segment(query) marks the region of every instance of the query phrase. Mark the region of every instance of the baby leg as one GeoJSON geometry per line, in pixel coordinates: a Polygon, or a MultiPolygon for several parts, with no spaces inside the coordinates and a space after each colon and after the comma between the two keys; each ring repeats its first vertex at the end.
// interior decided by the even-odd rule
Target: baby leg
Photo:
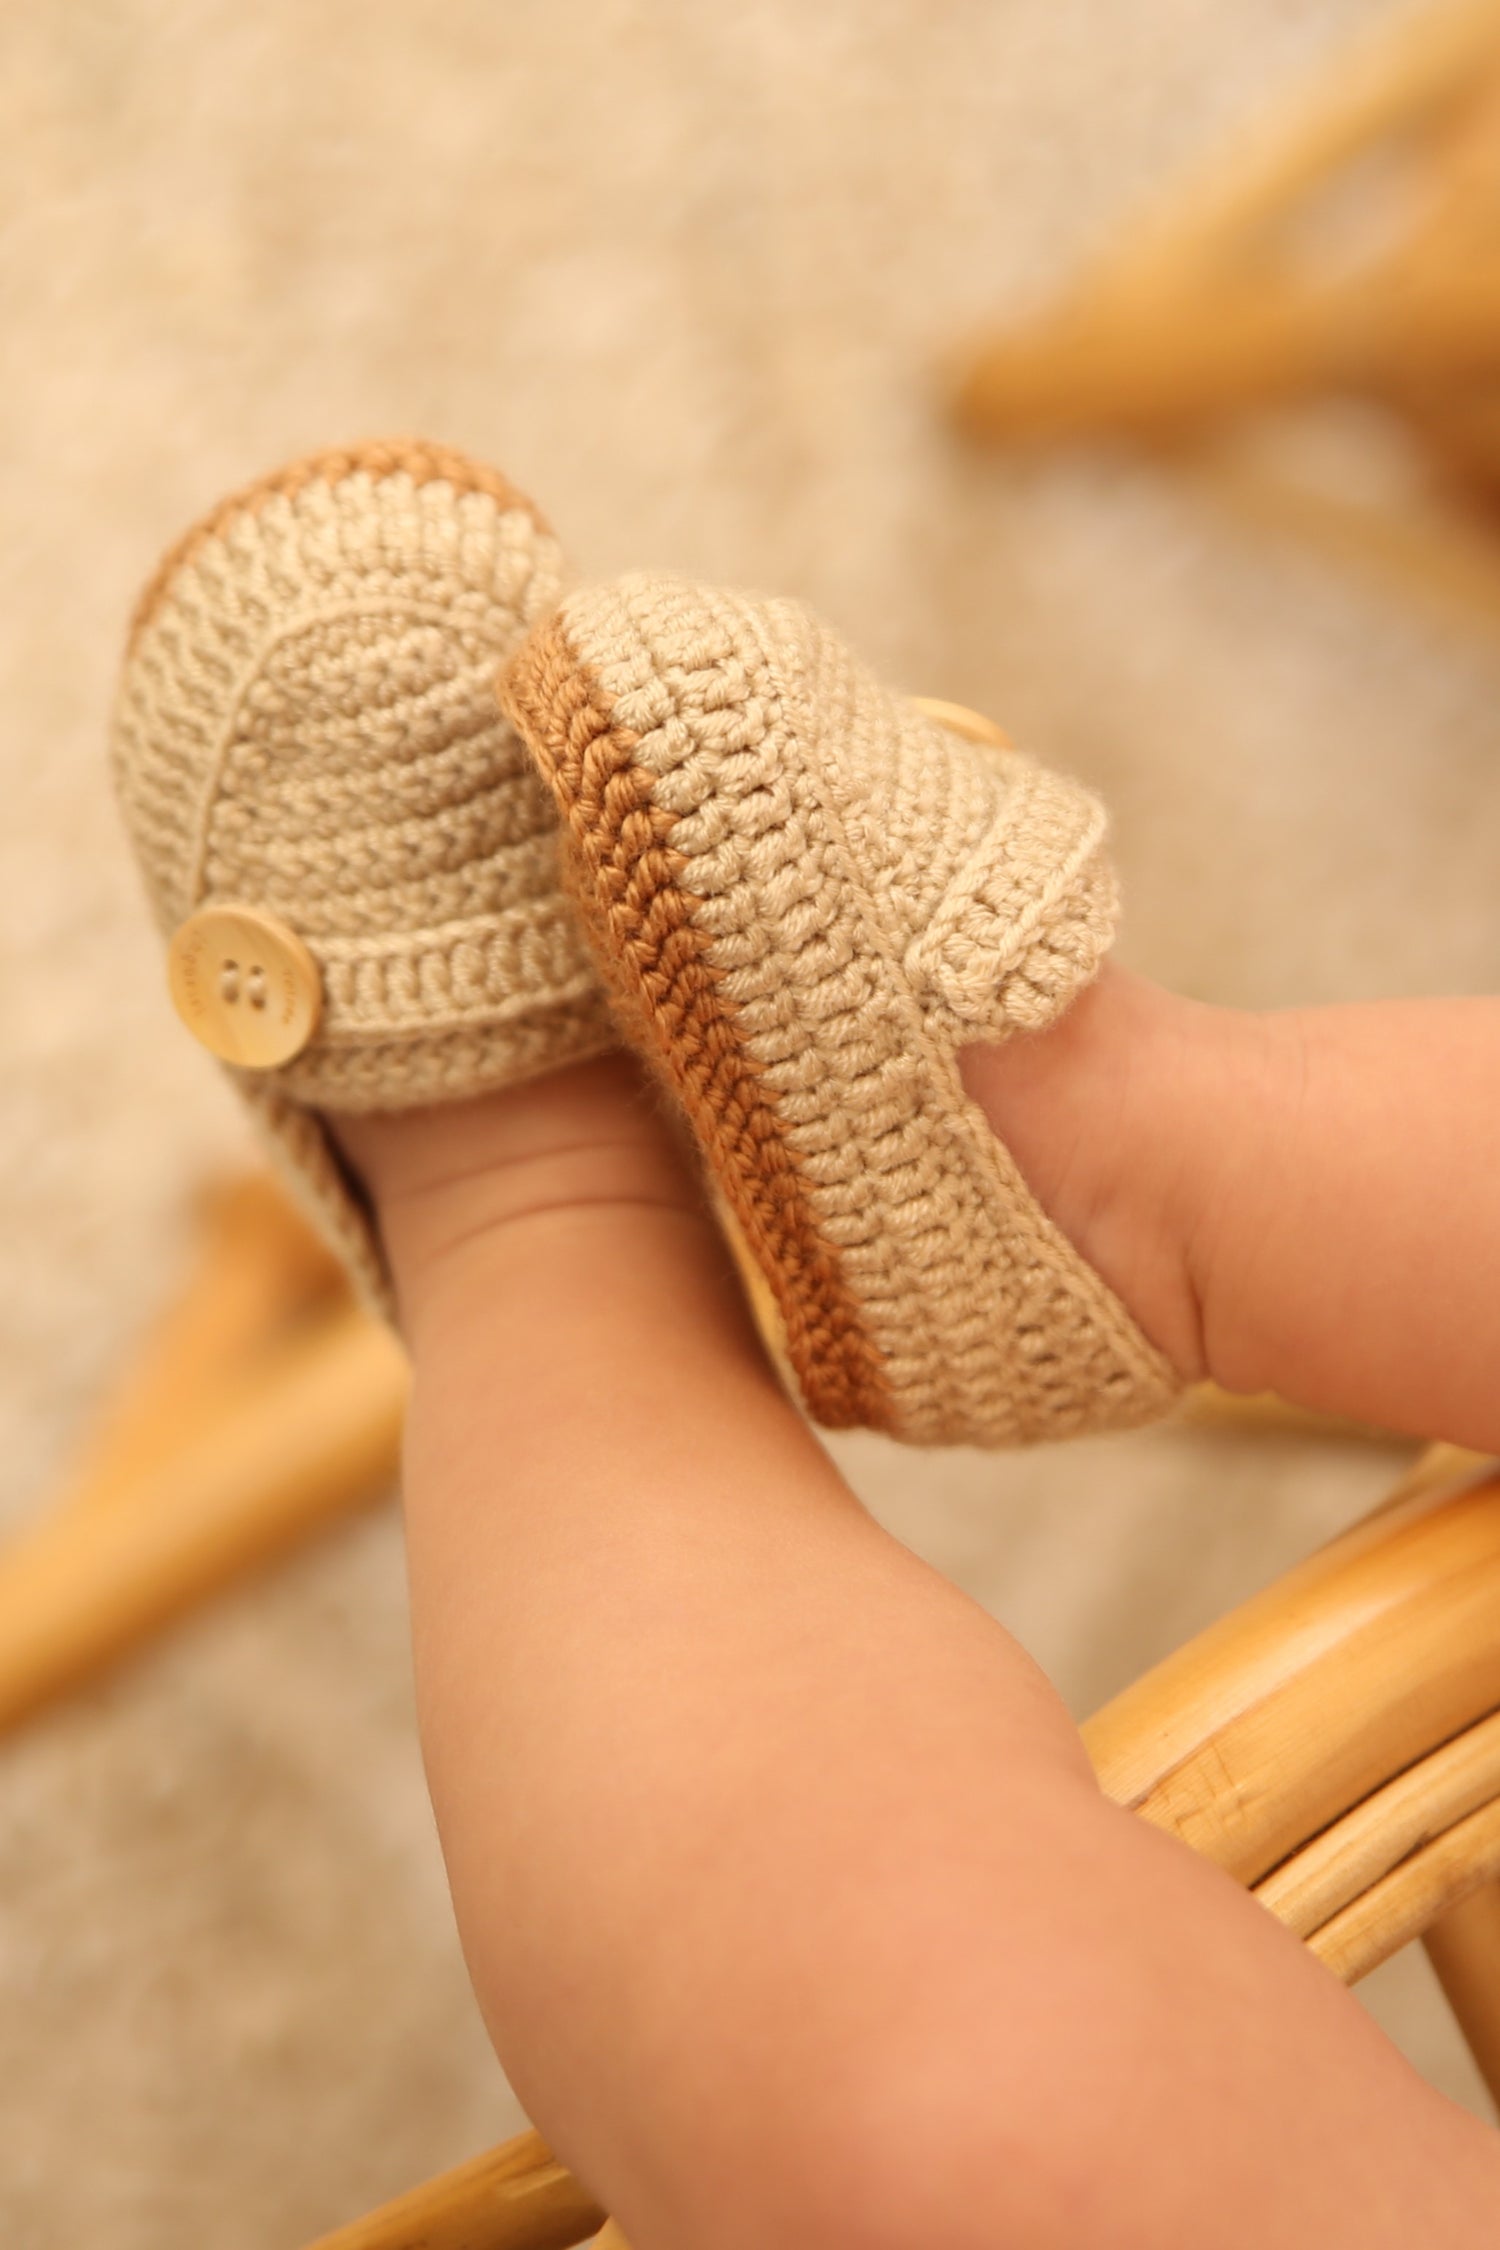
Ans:
{"type": "Polygon", "coordinates": [[[342,1136],[376,1196],[417,1371],[406,1488],[425,1749],[464,1942],[495,2045],[535,2120],[619,2219],[635,2250],[996,2250],[1236,2250],[1490,2244],[1500,2200],[1500,2150],[1491,2135],[1423,2085],[1336,1983],[1232,1881],[1100,1797],[1067,1714],[1033,1664],[995,1622],[870,1522],[779,1389],[746,1322],[724,1256],[666,1128],[624,1063],[610,1060],[463,1106],[346,1124],[342,1136]]]}
{"type": "Polygon", "coordinates": [[[1044,1208],[1184,1375],[1211,1375],[1232,1391],[1276,1390],[1292,1401],[1483,1450],[1500,1449],[1500,1318],[1493,1287],[1500,1260],[1500,1168],[1493,1157],[1500,1104],[1500,999],[1414,1001],[1251,1014],[1190,1003],[1108,964],[1059,1023],[1034,1037],[966,1051],[964,1077],[1044,1208]]]}

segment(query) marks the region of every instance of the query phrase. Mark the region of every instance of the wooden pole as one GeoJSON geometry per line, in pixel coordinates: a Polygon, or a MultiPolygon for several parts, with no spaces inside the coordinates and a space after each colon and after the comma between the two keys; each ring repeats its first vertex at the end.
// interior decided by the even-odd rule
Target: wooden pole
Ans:
{"type": "Polygon", "coordinates": [[[533,2132],[527,2132],[465,2164],[439,2176],[366,2217],[320,2238],[309,2250],[571,2250],[594,2235],[606,2215],[533,2132]]]}
{"type": "Polygon", "coordinates": [[[51,1514],[0,1552],[0,1730],[85,1681],[212,1592],[391,1489],[397,1469],[407,1383],[405,1362],[393,1337],[351,1304],[294,1339],[166,1459],[114,1493],[109,1506],[74,1506],[51,1514]]]}
{"type": "Polygon", "coordinates": [[[241,1382],[259,1354],[284,1342],[290,1327],[349,1299],[343,1271],[268,1175],[251,1174],[214,1186],[203,1197],[202,1240],[187,1283],[137,1350],[73,1464],[67,1485],[49,1504],[54,1509],[100,1505],[136,1492],[141,1474],[171,1455],[196,1419],[211,1419],[225,1390],[241,1382]]]}

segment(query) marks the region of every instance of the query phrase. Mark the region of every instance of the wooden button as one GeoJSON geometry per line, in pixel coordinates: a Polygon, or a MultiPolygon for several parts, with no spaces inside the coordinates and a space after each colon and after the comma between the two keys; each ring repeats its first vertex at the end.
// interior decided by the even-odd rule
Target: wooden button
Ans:
{"type": "Polygon", "coordinates": [[[292,1059],[305,1048],[316,1029],[323,1005],[319,969],[303,940],[281,920],[258,909],[239,905],[214,905],[199,910],[178,928],[169,945],[168,971],[170,994],[179,1016],[200,1043],[219,1058],[244,1068],[270,1070],[292,1059]]]}
{"type": "Polygon", "coordinates": [[[992,720],[966,706],[940,699],[914,696],[907,699],[919,710],[938,723],[972,743],[1005,749],[1013,748],[1011,737],[992,720]]]}

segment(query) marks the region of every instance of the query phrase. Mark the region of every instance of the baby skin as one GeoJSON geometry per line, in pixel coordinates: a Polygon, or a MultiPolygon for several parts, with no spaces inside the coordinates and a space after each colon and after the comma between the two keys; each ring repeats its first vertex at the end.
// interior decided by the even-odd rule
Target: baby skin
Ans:
{"type": "MultiPolygon", "coordinates": [[[[748,1322],[728,1260],[669,1123],[629,1062],[609,1058],[471,1104],[338,1122],[377,1208],[416,1372],[405,1491],[423,1741],[463,1942],[495,2047],[531,2117],[643,2250],[1489,2250],[1500,2231],[1500,2138],[1423,2084],[1344,1990],[1231,1879],[1101,1796],[1065,1707],[1003,1628],[869,1520],[781,1389],[748,1322]]],[[[1436,1001],[1252,1016],[1198,1006],[1109,966],[1052,1030],[964,1056],[965,1081],[1047,1211],[1184,1375],[1500,1450],[1493,1274],[1500,1269],[1500,999],[1436,1001]]]]}

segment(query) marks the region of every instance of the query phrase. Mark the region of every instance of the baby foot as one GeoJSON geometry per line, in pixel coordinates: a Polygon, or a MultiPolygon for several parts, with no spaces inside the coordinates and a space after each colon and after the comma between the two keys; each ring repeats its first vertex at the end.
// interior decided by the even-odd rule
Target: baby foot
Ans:
{"type": "Polygon", "coordinates": [[[136,611],[114,720],[113,761],[119,796],[154,910],[169,944],[174,999],[192,1030],[225,1062],[292,1185],[375,1298],[386,1301],[384,1264],[365,1201],[323,1117],[446,1102],[519,1082],[615,1043],[606,1003],[559,884],[554,814],[515,735],[494,704],[495,670],[557,603],[565,577],[560,548],[531,503],[495,472],[447,448],[401,441],[321,454],[265,478],[202,520],[165,558],[136,611]]]}
{"type": "Polygon", "coordinates": [[[802,607],[641,576],[572,595],[514,658],[501,692],[557,803],[573,884],[623,1026],[677,1096],[715,1181],[777,1303],[788,1357],[812,1415],[831,1426],[868,1425],[916,1443],[1007,1443],[1138,1423],[1166,1409],[1179,1380],[1110,1288],[1045,1215],[959,1077],[960,1050],[1052,1024],[1094,974],[1112,938],[1116,899],[1099,805],[1086,791],[1010,750],[972,743],[884,688],[802,607]]]}

